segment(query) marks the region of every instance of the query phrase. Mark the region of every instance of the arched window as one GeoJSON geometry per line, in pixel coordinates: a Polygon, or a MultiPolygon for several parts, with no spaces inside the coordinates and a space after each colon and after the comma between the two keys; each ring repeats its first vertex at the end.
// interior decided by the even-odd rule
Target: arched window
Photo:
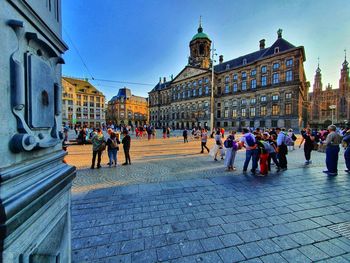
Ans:
{"type": "Polygon", "coordinates": [[[199,47],[199,55],[204,55],[204,44],[200,44],[199,47]]]}

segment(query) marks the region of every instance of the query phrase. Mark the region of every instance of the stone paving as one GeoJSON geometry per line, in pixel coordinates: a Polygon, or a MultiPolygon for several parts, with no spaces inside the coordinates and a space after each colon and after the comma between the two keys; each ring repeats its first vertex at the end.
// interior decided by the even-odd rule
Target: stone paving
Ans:
{"type": "MultiPolygon", "coordinates": [[[[233,173],[223,172],[222,162],[215,162],[206,155],[198,155],[198,142],[194,141],[184,146],[181,142],[181,138],[173,138],[168,141],[158,140],[147,142],[134,143],[134,151],[131,158],[136,160],[131,166],[93,170],[86,169],[91,152],[82,149],[91,149],[91,146],[72,146],[69,151],[68,161],[73,164],[79,156],[79,172],[73,188],[72,217],[72,262],[350,262],[350,241],[344,232],[350,229],[350,176],[345,173],[342,157],[340,157],[340,174],[335,177],[329,177],[321,173],[325,155],[321,153],[313,153],[313,165],[307,168],[302,165],[303,161],[302,151],[299,149],[289,154],[289,170],[280,174],[272,173],[265,178],[241,174],[240,169],[233,173]]],[[[237,157],[237,166],[242,168],[243,150],[237,157]]]]}

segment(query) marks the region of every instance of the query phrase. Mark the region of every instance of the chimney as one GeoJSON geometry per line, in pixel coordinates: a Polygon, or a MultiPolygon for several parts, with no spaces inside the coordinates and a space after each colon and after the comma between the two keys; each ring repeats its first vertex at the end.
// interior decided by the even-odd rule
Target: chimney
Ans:
{"type": "Polygon", "coordinates": [[[159,81],[159,83],[161,83],[161,79],[162,80],[160,76],[159,81]]]}
{"type": "Polygon", "coordinates": [[[223,60],[223,55],[220,55],[219,58],[219,64],[223,63],[224,59],[223,60]]]}
{"type": "Polygon", "coordinates": [[[265,48],[265,39],[261,39],[259,42],[260,51],[261,50],[265,48]]]}
{"type": "Polygon", "coordinates": [[[166,81],[166,77],[163,77],[163,83],[167,82],[166,81]]]}

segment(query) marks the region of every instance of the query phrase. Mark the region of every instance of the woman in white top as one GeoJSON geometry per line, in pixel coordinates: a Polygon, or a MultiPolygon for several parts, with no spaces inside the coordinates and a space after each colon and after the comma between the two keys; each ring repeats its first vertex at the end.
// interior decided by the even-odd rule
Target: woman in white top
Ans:
{"type": "Polygon", "coordinates": [[[215,151],[214,160],[217,161],[217,155],[220,150],[221,160],[225,159],[223,157],[223,145],[222,141],[221,137],[222,138],[220,130],[219,129],[216,133],[215,137],[214,135],[215,142],[215,146],[213,147],[216,147],[215,151]]]}

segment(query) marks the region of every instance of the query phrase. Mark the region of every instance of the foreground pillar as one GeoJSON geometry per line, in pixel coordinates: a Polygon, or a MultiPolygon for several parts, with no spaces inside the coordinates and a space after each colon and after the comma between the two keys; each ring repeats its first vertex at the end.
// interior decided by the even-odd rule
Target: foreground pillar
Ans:
{"type": "Polygon", "coordinates": [[[61,37],[61,19],[60,0],[1,0],[0,5],[0,168],[0,262],[70,262],[70,192],[72,180],[75,175],[75,168],[62,162],[65,154],[62,150],[61,115],[61,66],[64,62],[60,55],[68,49],[61,37]]]}

